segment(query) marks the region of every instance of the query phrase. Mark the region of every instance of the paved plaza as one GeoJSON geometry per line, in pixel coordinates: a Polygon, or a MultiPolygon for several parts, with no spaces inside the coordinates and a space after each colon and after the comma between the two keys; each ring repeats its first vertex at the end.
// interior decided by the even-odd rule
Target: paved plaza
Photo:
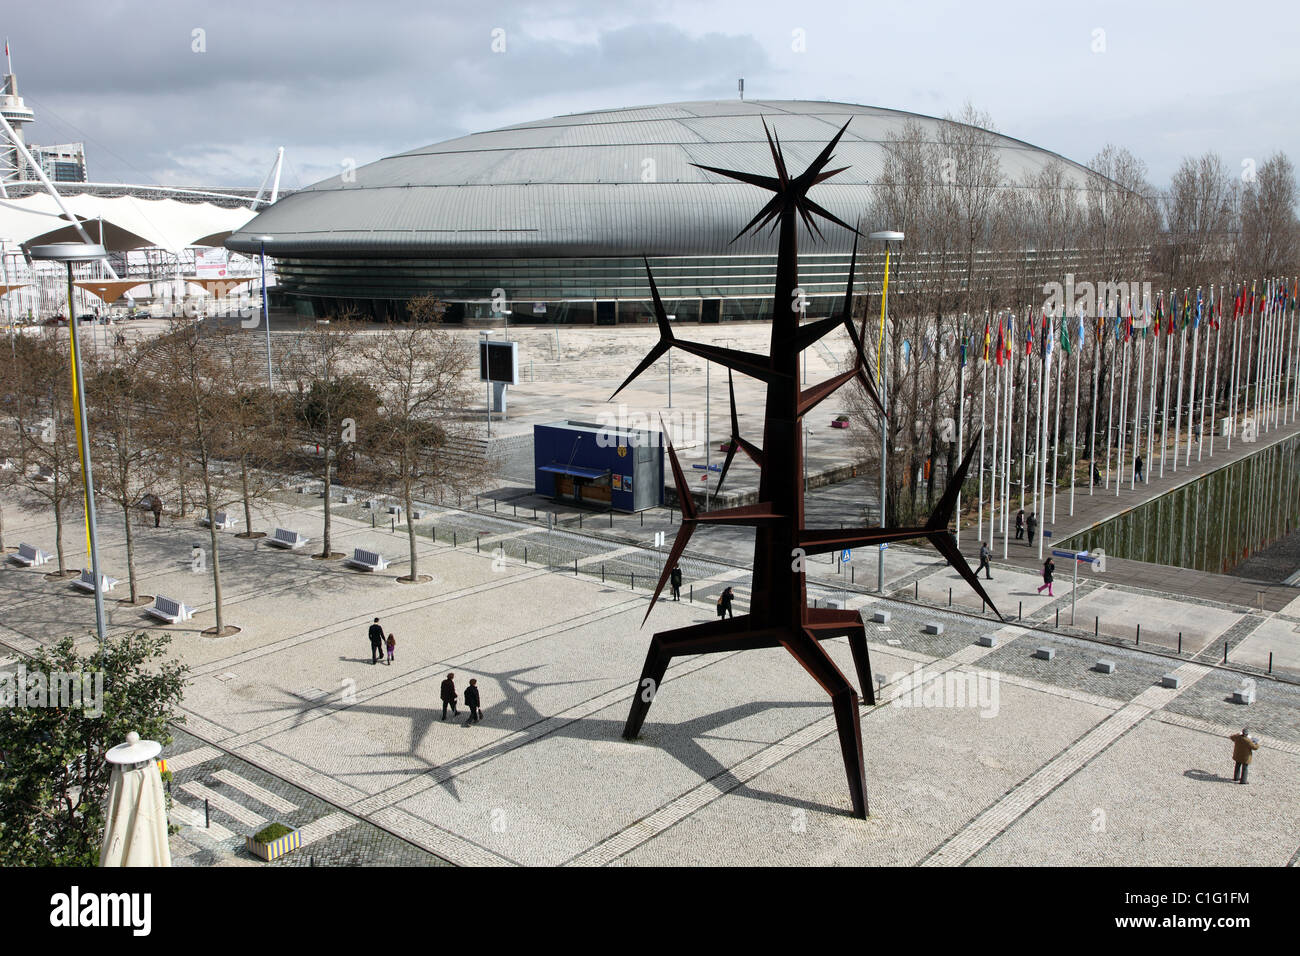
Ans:
{"type": "MultiPolygon", "coordinates": [[[[745,610],[749,583],[744,542],[697,532],[682,603],[661,602],[643,629],[651,579],[662,559],[644,542],[653,526],[672,527],[663,511],[578,530],[570,517],[553,533],[526,508],[517,519],[481,500],[480,511],[436,508],[419,524],[422,584],[404,584],[406,535],[355,506],[338,506],[333,549],[373,548],[391,559],[389,570],[368,574],[221,534],[225,619],[242,630],[220,640],[201,635],[213,622],[210,575],[191,571],[191,546],[207,542],[191,516],[138,527],[137,560],[144,592],[178,598],[198,610],[192,621],[168,627],[175,655],[193,667],[171,761],[177,864],[262,865],[243,850],[243,837],[273,819],[303,827],[305,848],[275,865],[1002,864],[1289,864],[1300,852],[1300,808],[1292,792],[1300,769],[1299,600],[1278,611],[1183,601],[1092,576],[1081,583],[1078,617],[1130,605],[1166,622],[1139,643],[1054,625],[1057,611],[1069,607],[1068,574],[1049,600],[1028,572],[996,562],[991,593],[1009,623],[981,614],[954,573],[928,551],[897,546],[887,553],[887,599],[874,594],[875,560],[813,563],[809,598],[892,612],[889,623],[867,625],[879,704],[861,708],[871,818],[853,819],[829,700],[782,649],[675,660],[638,741],[624,742],[620,734],[652,631],[709,619],[720,587],[732,584],[745,610]],[[440,717],[438,685],[448,671],[483,688],[483,723],[440,717]],[[1229,735],[1247,723],[1263,741],[1246,788],[1232,785],[1229,735]],[[394,665],[371,665],[366,628],[376,614],[398,640],[394,665]],[[1287,659],[1289,680],[1270,679],[1259,666],[1268,648],[1287,659]],[[1230,702],[1243,680],[1254,680],[1256,704],[1230,702]],[[1183,655],[1169,646],[1168,633],[1182,622],[1183,655]],[[1231,668],[1216,667],[1225,638],[1232,645],[1231,668]],[[1182,678],[1177,690],[1159,686],[1171,671],[1182,678]],[[1099,657],[1116,662],[1111,675],[1094,668],[1099,657]]],[[[94,601],[63,582],[7,563],[0,575],[0,654],[21,655],[68,632],[90,634],[94,601]]],[[[291,527],[319,541],[322,503],[309,491],[268,504],[254,525],[291,527]]],[[[53,549],[53,527],[46,514],[6,507],[6,537],[53,549]]],[[[105,514],[101,528],[104,566],[113,577],[126,577],[121,518],[105,514]]],[[[840,513],[854,493],[850,482],[811,495],[809,515],[840,513]]],[[[140,610],[109,600],[114,633],[151,626],[140,610]]],[[[75,519],[64,529],[72,567],[82,564],[75,519]]],[[[854,673],[845,641],[826,645],[844,672],[854,673]]]]}

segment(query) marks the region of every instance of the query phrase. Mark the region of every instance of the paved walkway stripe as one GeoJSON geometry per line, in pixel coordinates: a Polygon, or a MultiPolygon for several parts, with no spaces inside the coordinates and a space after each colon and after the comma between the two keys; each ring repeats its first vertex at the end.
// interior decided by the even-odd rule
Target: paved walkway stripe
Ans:
{"type": "Polygon", "coordinates": [[[417,845],[456,865],[463,866],[482,867],[511,865],[512,861],[414,816],[396,807],[386,807],[371,816],[375,822],[417,845]]]}
{"type": "Polygon", "coordinates": [[[343,830],[360,822],[359,819],[349,814],[335,811],[300,828],[300,840],[301,846],[307,846],[343,830]]]}
{"type": "Polygon", "coordinates": [[[210,826],[204,827],[205,817],[202,808],[191,807],[177,800],[173,799],[171,815],[173,821],[181,825],[194,827],[206,833],[214,840],[222,840],[234,838],[234,834],[217,822],[212,822],[210,826]]]}
{"type": "Polygon", "coordinates": [[[1185,664],[1177,670],[1184,679],[1182,688],[1176,690],[1159,687],[1150,687],[1073,743],[1001,799],[986,809],[920,863],[924,866],[956,866],[964,864],[1034,806],[1145,717],[1196,683],[1209,669],[1199,665],[1185,664]]]}
{"type": "Polygon", "coordinates": [[[165,757],[168,768],[173,774],[191,768],[220,756],[220,752],[211,747],[204,746],[179,754],[165,757]]]}
{"type": "Polygon", "coordinates": [[[282,813],[290,813],[299,808],[296,805],[229,770],[222,769],[211,774],[214,778],[242,792],[246,795],[271,808],[282,813]]]}
{"type": "Polygon", "coordinates": [[[225,813],[229,816],[250,827],[261,828],[267,824],[267,819],[204,785],[196,782],[189,782],[181,785],[181,789],[201,800],[207,799],[211,808],[225,813]]]}

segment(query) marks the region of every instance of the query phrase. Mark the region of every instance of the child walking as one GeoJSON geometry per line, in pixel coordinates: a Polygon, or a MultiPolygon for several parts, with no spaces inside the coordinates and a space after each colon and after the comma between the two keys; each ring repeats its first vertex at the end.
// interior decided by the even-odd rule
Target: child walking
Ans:
{"type": "Polygon", "coordinates": [[[387,662],[390,666],[394,659],[394,655],[396,642],[394,634],[390,632],[387,638],[386,646],[387,648],[387,662]]]}
{"type": "Polygon", "coordinates": [[[1053,597],[1052,587],[1054,570],[1054,561],[1050,555],[1044,563],[1043,572],[1043,579],[1044,583],[1037,588],[1039,594],[1045,587],[1048,591],[1049,597],[1053,597]]]}

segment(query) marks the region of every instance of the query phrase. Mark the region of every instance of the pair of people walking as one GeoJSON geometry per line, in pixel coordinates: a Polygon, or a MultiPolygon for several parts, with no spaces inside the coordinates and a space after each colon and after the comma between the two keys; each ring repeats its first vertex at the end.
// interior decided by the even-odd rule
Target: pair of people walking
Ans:
{"type": "MultiPolygon", "coordinates": [[[[453,716],[460,716],[457,704],[459,697],[456,691],[454,679],[454,673],[448,673],[447,677],[441,683],[440,694],[442,705],[442,720],[446,720],[448,707],[451,708],[453,716]]],[[[480,707],[481,701],[476,679],[471,679],[465,690],[465,703],[470,712],[467,724],[479,722],[482,718],[480,707]]]]}
{"type": "Polygon", "coordinates": [[[387,656],[387,662],[390,666],[394,660],[396,643],[394,634],[390,633],[386,636],[377,616],[368,630],[372,653],[372,665],[385,661],[385,652],[387,656]]]}
{"type": "Polygon", "coordinates": [[[683,575],[679,565],[675,565],[670,573],[670,582],[672,593],[672,601],[679,601],[683,575]]]}
{"type": "Polygon", "coordinates": [[[734,591],[729,585],[721,594],[718,599],[717,606],[717,614],[720,619],[724,619],[728,617],[735,617],[732,609],[732,605],[734,598],[734,591]]]}
{"type": "Polygon", "coordinates": [[[1029,513],[1027,519],[1025,511],[1022,507],[1018,512],[1015,519],[1016,531],[1016,540],[1022,540],[1027,527],[1028,533],[1028,538],[1029,544],[1033,542],[1038,524],[1038,520],[1035,513],[1029,513]]]}

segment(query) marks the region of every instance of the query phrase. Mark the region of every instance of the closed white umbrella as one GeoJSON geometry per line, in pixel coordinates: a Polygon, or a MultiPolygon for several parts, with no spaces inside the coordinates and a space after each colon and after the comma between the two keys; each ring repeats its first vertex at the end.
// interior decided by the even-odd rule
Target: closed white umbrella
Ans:
{"type": "Polygon", "coordinates": [[[114,766],[109,795],[104,839],[101,848],[100,867],[135,867],[144,866],[167,867],[171,865],[165,800],[159,768],[155,759],[161,751],[161,745],[154,741],[141,741],[137,732],[127,734],[127,742],[110,749],[105,759],[114,766]]]}

